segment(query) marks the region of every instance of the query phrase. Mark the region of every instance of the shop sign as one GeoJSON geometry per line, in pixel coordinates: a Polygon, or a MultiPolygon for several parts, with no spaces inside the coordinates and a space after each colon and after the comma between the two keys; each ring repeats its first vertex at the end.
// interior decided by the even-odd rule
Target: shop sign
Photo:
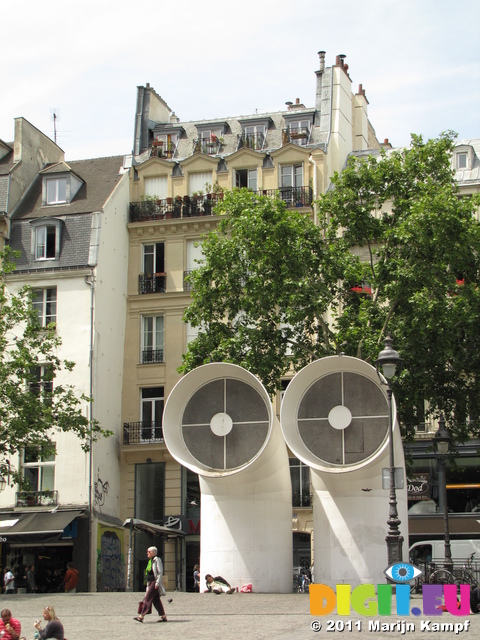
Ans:
{"type": "Polygon", "coordinates": [[[407,492],[409,500],[427,500],[431,498],[431,493],[430,474],[411,474],[407,479],[407,492]]]}

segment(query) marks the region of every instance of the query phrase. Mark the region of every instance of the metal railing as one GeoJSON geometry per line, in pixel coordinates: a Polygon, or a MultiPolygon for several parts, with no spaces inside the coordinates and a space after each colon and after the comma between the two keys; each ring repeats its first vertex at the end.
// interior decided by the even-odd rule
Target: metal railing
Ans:
{"type": "Polygon", "coordinates": [[[291,142],[298,145],[304,145],[308,144],[310,137],[310,131],[308,127],[298,127],[294,128],[287,128],[282,130],[282,141],[284,145],[291,142]]]}
{"type": "Polygon", "coordinates": [[[144,349],[142,352],[142,364],[163,363],[164,361],[164,348],[160,349],[144,349]]]}
{"type": "Polygon", "coordinates": [[[58,491],[55,490],[51,491],[44,490],[46,491],[26,491],[16,492],[15,497],[15,506],[18,507],[54,506],[58,504],[58,491]]]}
{"type": "MultiPolygon", "coordinates": [[[[130,203],[130,222],[144,222],[152,220],[156,221],[172,219],[182,219],[193,217],[215,215],[214,208],[225,195],[221,192],[204,195],[176,197],[175,199],[169,198],[155,201],[151,200],[130,203]]],[[[311,187],[279,187],[281,188],[253,191],[259,195],[264,195],[272,198],[279,196],[290,207],[302,207],[311,206],[313,202],[313,191],[311,187]]]]}
{"type": "Polygon", "coordinates": [[[222,141],[218,139],[197,139],[193,140],[193,153],[200,152],[209,155],[214,155],[219,153],[222,141]]]}
{"type": "Polygon", "coordinates": [[[161,293],[165,293],[166,289],[166,274],[139,274],[139,279],[138,288],[139,294],[161,293]]]}
{"type": "Polygon", "coordinates": [[[264,134],[260,132],[256,132],[254,133],[244,133],[238,136],[238,149],[242,148],[246,148],[254,150],[263,150],[266,138],[264,134]]]}
{"type": "Polygon", "coordinates": [[[149,421],[141,421],[139,422],[134,422],[124,423],[123,428],[123,445],[135,444],[164,443],[162,423],[160,423],[149,421]]]}
{"type": "Polygon", "coordinates": [[[148,200],[130,203],[130,222],[142,222],[150,220],[160,220],[204,216],[210,216],[213,212],[213,208],[223,197],[223,193],[216,193],[207,195],[191,196],[187,196],[157,200],[148,200]]]}

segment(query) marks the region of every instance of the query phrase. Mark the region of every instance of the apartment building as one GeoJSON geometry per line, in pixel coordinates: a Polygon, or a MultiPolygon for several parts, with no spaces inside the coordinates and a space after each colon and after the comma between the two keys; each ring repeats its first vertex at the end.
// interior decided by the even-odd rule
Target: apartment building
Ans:
{"type": "MultiPolygon", "coordinates": [[[[167,525],[178,531],[176,537],[155,540],[163,553],[168,586],[191,590],[193,565],[199,561],[201,528],[199,478],[172,459],[163,441],[162,418],[164,403],[180,376],[177,371],[188,342],[195,335],[181,319],[190,299],[189,286],[185,279],[202,253],[198,244],[204,235],[216,227],[215,205],[226,190],[238,187],[283,199],[289,206],[315,218],[314,200],[329,187],[329,177],[343,166],[350,152],[381,148],[368,117],[368,102],[361,84],[354,93],[345,56],[337,56],[332,66],[325,65],[326,53],[321,51],[310,105],[297,98],[275,112],[183,122],[149,84],[138,87],[133,153],[124,160],[130,171],[129,264],[122,412],[124,431],[122,448],[122,514],[157,525],[167,525]]],[[[290,462],[293,485],[292,524],[294,543],[294,564],[309,566],[311,559],[311,533],[313,525],[308,467],[292,456],[290,462]]],[[[131,587],[141,589],[146,548],[152,542],[145,532],[135,534],[131,587]]],[[[279,414],[280,396],[276,408],[279,414]]]]}
{"type": "MultiPolygon", "coordinates": [[[[118,451],[121,438],[121,400],[128,250],[127,222],[129,198],[128,172],[122,170],[123,157],[100,158],[66,163],[62,150],[20,118],[16,121],[15,142],[11,146],[12,166],[9,171],[10,189],[7,212],[8,243],[21,254],[16,260],[16,270],[6,278],[8,289],[13,293],[24,285],[32,286],[33,302],[42,326],[53,322],[62,341],[58,356],[76,363],[72,373],[62,372],[51,385],[71,385],[77,393],[94,399],[83,406],[84,415],[98,421],[102,428],[114,432],[113,436],[94,443],[90,453],[85,453],[78,438],[70,433],[52,432],[57,453],[46,460],[24,450],[8,462],[21,471],[29,489],[8,486],[0,495],[0,530],[2,538],[2,561],[19,575],[23,565],[35,564],[38,587],[44,588],[54,573],[63,576],[67,562],[73,561],[80,572],[79,590],[115,590],[124,588],[123,528],[120,516],[120,465],[118,451]],[[31,169],[20,187],[14,162],[18,158],[30,160],[31,169]],[[26,145],[26,133],[32,134],[26,145]]],[[[39,368],[49,367],[46,361],[39,368]]]]}

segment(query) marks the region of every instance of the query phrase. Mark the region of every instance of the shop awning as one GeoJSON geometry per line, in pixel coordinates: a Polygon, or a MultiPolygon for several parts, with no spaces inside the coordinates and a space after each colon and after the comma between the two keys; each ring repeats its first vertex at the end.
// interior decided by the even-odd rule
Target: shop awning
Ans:
{"type": "Polygon", "coordinates": [[[123,527],[135,532],[145,532],[154,535],[162,535],[170,537],[181,537],[185,536],[185,531],[174,529],[164,526],[133,518],[129,518],[123,523],[123,527]]]}
{"type": "Polygon", "coordinates": [[[83,514],[83,510],[72,510],[70,511],[42,512],[30,513],[12,513],[0,515],[0,541],[10,543],[49,542],[53,542],[61,539],[65,528],[74,520],[79,516],[83,514]]]}

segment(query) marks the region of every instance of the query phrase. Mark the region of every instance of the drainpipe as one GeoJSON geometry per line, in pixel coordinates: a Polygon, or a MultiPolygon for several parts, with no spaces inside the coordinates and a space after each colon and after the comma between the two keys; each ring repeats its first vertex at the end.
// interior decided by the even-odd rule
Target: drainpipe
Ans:
{"type": "Polygon", "coordinates": [[[90,276],[85,276],[85,283],[90,286],[91,290],[90,315],[90,333],[89,356],[89,407],[88,416],[90,428],[89,443],[89,474],[88,497],[88,514],[89,518],[88,535],[88,551],[87,578],[88,590],[91,591],[91,560],[93,549],[92,539],[93,531],[93,505],[92,501],[93,483],[93,435],[92,431],[93,415],[93,359],[94,337],[94,304],[95,282],[94,271],[92,268],[90,276]]]}
{"type": "Polygon", "coordinates": [[[313,166],[314,173],[313,178],[313,198],[314,202],[313,206],[314,210],[314,224],[317,225],[318,221],[317,206],[316,202],[317,194],[317,165],[310,153],[309,161],[313,166]]]}

